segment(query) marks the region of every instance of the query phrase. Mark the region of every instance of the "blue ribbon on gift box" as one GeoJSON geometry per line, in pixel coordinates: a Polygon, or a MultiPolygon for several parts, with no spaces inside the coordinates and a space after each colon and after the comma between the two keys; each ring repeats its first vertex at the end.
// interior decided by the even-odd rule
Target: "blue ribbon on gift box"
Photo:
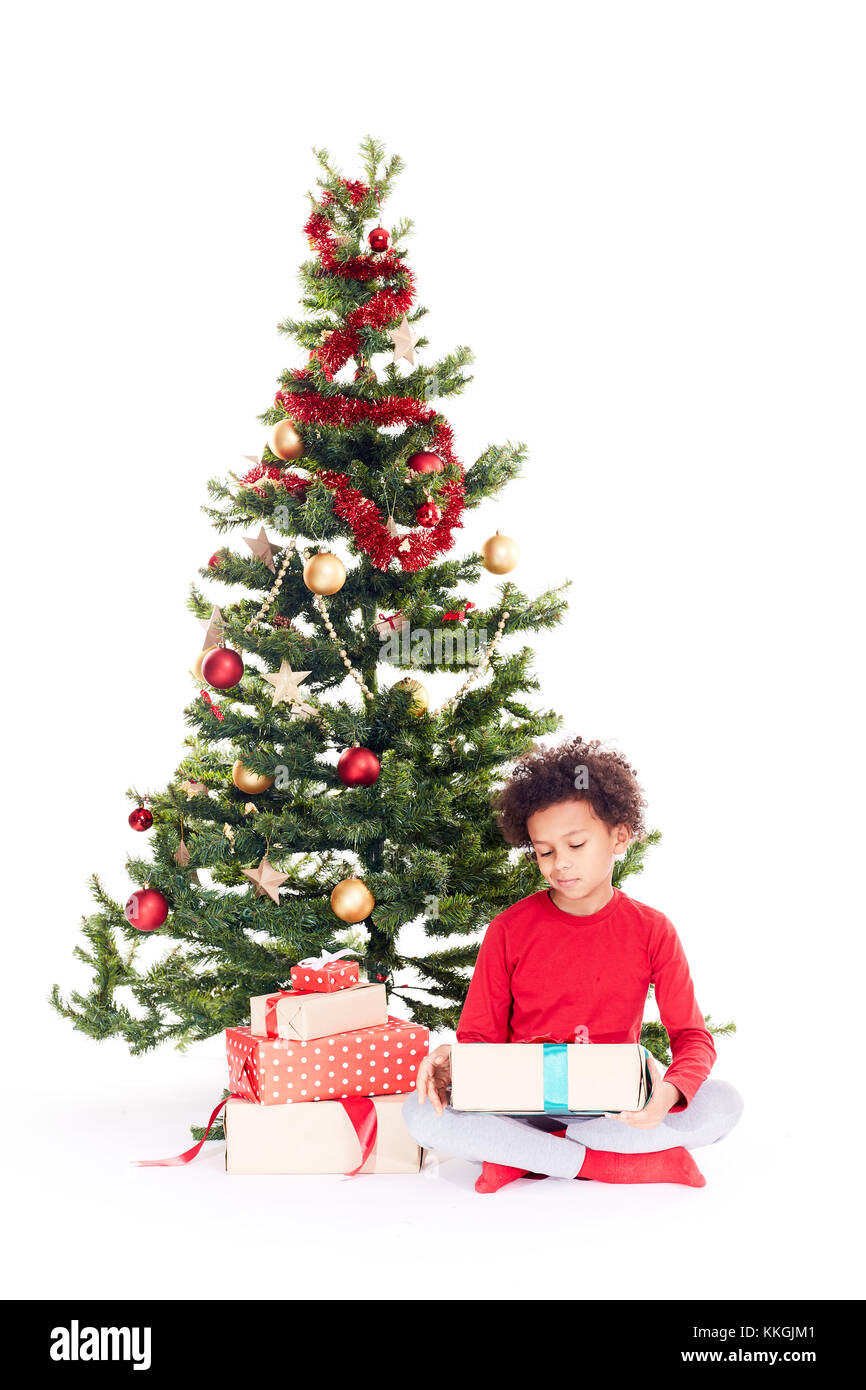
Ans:
{"type": "Polygon", "coordinates": [[[545,1111],[561,1112],[568,1110],[568,1076],[567,1045],[562,1043],[544,1043],[543,1048],[543,1087],[545,1111]]]}

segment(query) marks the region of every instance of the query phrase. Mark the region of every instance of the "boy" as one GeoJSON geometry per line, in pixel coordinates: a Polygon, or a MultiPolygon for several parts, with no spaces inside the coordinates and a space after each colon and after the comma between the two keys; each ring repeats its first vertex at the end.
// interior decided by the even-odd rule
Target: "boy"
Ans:
{"type": "Polygon", "coordinates": [[[688,1150],[723,1139],[737,1123],[744,1105],[736,1089],[724,1081],[706,1081],[717,1054],[697,1003],[687,962],[676,931],[664,914],[633,900],[611,885],[615,858],[645,833],[642,792],[627,760],[598,743],[577,739],[556,748],[535,750],[519,762],[495,803],[504,839],[533,856],[549,887],[520,901],[493,919],[484,937],[457,1030],[457,1042],[505,1043],[540,1038],[602,1042],[638,1042],[647,990],[652,981],[661,1019],[670,1037],[672,1063],[663,1077],[652,1060],[653,1094],[642,1110],[598,1117],[514,1117],[453,1111],[447,1103],[451,1046],[440,1045],[419,1067],[417,1086],[404,1105],[406,1125],[421,1145],[483,1163],[475,1190],[487,1194],[528,1173],[620,1183],[672,1182],[699,1187],[706,1184],[688,1150]]]}

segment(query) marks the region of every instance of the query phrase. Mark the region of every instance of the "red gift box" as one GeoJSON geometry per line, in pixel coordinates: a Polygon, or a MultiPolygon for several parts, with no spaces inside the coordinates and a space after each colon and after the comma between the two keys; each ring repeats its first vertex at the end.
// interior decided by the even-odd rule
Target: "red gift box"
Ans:
{"type": "Polygon", "coordinates": [[[311,958],[300,962],[291,968],[291,982],[293,990],[297,991],[330,993],[345,989],[359,983],[359,962],[342,959],[325,952],[321,958],[311,958]]]}
{"type": "Polygon", "coordinates": [[[320,1100],[338,1100],[354,1096],[405,1095],[415,1088],[418,1066],[429,1049],[429,1030],[419,1025],[390,1017],[386,1023],[301,1042],[284,1039],[269,1039],[254,1035],[249,1027],[228,1028],[225,1033],[231,1091],[236,1095],[264,1105],[288,1104],[320,1100]]]}

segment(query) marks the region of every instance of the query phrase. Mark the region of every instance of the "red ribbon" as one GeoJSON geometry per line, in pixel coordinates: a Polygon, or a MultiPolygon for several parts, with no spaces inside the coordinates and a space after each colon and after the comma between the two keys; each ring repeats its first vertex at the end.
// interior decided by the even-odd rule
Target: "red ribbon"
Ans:
{"type": "Polygon", "coordinates": [[[221,1100],[213,1111],[206,1128],[203,1138],[191,1148],[175,1156],[158,1160],[139,1160],[133,1161],[135,1166],[183,1166],[191,1162],[198,1154],[206,1141],[217,1116],[227,1103],[227,1099],[245,1099],[234,1094],[230,1097],[221,1100]]]}
{"type": "Polygon", "coordinates": [[[393,629],[395,624],[396,619],[402,617],[403,610],[398,610],[394,615],[387,616],[380,611],[379,614],[379,622],[376,626],[383,623],[387,623],[389,627],[393,629]]]}
{"type": "Polygon", "coordinates": [[[202,690],[200,693],[203,700],[208,706],[210,710],[217,718],[221,723],[224,719],[224,714],[217,703],[214,702],[206,690],[202,690]]]}
{"type": "MultiPolygon", "coordinates": [[[[353,1127],[361,1149],[361,1158],[359,1164],[344,1176],[351,1177],[356,1176],[372,1154],[377,1135],[377,1117],[373,1101],[364,1097],[351,1097],[340,1101],[353,1127]]],[[[185,1166],[195,1159],[206,1141],[217,1116],[227,1103],[227,1099],[241,1099],[246,1104],[254,1103],[234,1093],[231,1097],[221,1100],[213,1111],[202,1139],[191,1148],[178,1155],[158,1160],[133,1160],[134,1166],[151,1167],[185,1166]]]]}
{"type": "Polygon", "coordinates": [[[279,1000],[295,991],[282,991],[277,994],[267,998],[265,1006],[265,1022],[266,1036],[270,1039],[274,1039],[278,1038],[277,1024],[277,1007],[279,1000]]]}
{"type": "Polygon", "coordinates": [[[373,1100],[363,1097],[351,1097],[340,1101],[354,1129],[361,1148],[361,1160],[357,1167],[344,1176],[351,1177],[357,1175],[372,1153],[377,1134],[377,1117],[373,1100]]]}
{"type": "Polygon", "coordinates": [[[285,990],[267,998],[266,1003],[265,1021],[266,1035],[270,1041],[279,1038],[277,1020],[277,1007],[279,1000],[285,997],[295,997],[299,995],[306,995],[315,993],[317,991],[301,989],[296,987],[290,990],[285,990]]]}

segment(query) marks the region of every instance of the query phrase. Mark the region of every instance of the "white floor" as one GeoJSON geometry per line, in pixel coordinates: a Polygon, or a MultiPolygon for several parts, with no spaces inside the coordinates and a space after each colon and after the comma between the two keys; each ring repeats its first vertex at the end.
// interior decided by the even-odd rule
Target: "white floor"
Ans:
{"type": "MultiPolygon", "coordinates": [[[[222,1143],[210,1144],[188,1169],[137,1169],[129,1160],[174,1154],[190,1144],[188,1125],[205,1118],[223,1089],[225,1071],[221,1041],[214,1038],[183,1056],[170,1051],[134,1060],[116,1043],[95,1045],[50,1017],[44,1025],[56,1045],[30,1062],[26,1036],[7,1040],[7,1121],[2,1149],[10,1204],[6,1240],[6,1297],[137,1297],[265,1299],[298,1296],[340,1298],[563,1298],[656,1296],[661,1279],[670,1298],[856,1297],[855,1251],[849,1254],[849,1182],[821,1169],[825,1146],[800,1134],[768,1105],[749,1104],[740,1127],[729,1139],[696,1155],[709,1183],[701,1190],[661,1186],[623,1188],[555,1180],[523,1181],[492,1197],[473,1193],[476,1166],[454,1159],[428,1165],[420,1176],[320,1177],[226,1177],[222,1143]]],[[[715,1074],[735,1078],[744,1059],[740,1042],[725,1044],[715,1074]]]]}

